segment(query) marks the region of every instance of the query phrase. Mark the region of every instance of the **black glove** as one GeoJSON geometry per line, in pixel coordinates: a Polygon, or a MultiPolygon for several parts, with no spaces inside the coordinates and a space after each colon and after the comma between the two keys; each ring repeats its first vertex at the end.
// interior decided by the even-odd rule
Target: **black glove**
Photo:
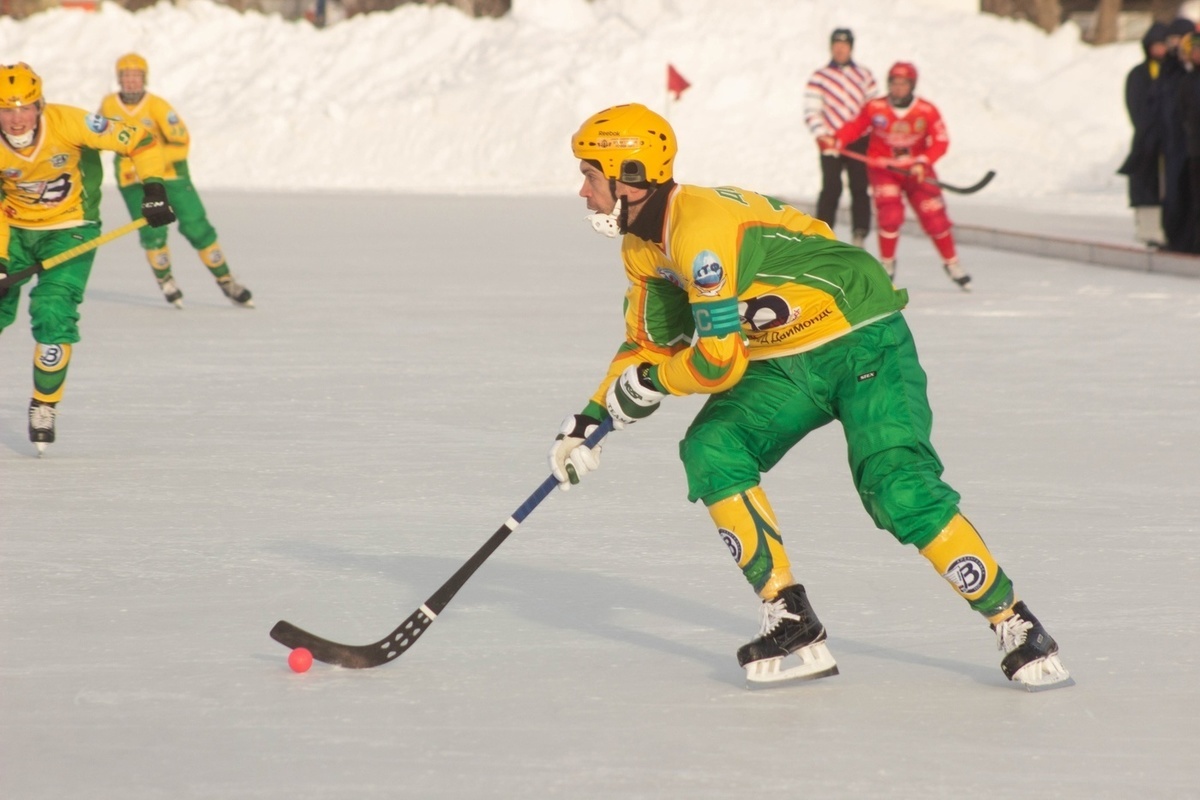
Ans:
{"type": "MultiPolygon", "coordinates": [[[[8,276],[8,265],[6,260],[0,258],[0,281],[8,276]]],[[[8,293],[8,286],[0,286],[0,299],[3,299],[8,293]]]]}
{"type": "Polygon", "coordinates": [[[165,186],[160,182],[143,183],[143,199],[141,207],[143,216],[151,227],[161,227],[167,225],[176,220],[176,216],[168,201],[165,186]]]}

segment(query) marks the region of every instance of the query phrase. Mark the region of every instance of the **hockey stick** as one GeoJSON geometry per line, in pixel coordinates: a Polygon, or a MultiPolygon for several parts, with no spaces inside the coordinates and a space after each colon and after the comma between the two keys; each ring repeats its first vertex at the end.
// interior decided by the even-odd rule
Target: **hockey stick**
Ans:
{"type": "MultiPolygon", "coordinates": [[[[995,171],[989,169],[984,176],[974,184],[964,187],[954,185],[943,182],[935,178],[927,178],[925,182],[931,183],[948,192],[959,194],[971,194],[977,192],[989,184],[996,175],[995,171]]],[[[839,155],[856,160],[861,161],[871,167],[886,169],[904,175],[912,175],[909,171],[889,163],[885,159],[874,158],[847,150],[837,150],[839,155]]]]}
{"type": "MultiPolygon", "coordinates": [[[[369,645],[346,645],[323,639],[281,619],[270,631],[271,638],[292,649],[304,647],[319,661],[348,668],[371,668],[390,662],[411,647],[473,574],[518,526],[558,485],[558,479],[550,475],[462,567],[387,637],[369,645]]],[[[585,440],[584,445],[591,448],[614,428],[611,418],[606,420],[585,440]]]]}
{"type": "Polygon", "coordinates": [[[45,260],[0,278],[0,290],[20,282],[33,275],[53,268],[81,255],[88,253],[103,245],[142,227],[148,223],[144,218],[140,218],[125,225],[102,234],[94,239],[76,246],[45,260]]]}

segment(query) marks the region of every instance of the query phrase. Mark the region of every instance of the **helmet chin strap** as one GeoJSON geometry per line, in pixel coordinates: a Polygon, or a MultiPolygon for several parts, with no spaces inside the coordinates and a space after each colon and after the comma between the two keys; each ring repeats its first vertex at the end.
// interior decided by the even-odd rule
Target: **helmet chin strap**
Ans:
{"type": "Polygon", "coordinates": [[[36,126],[24,134],[19,136],[13,136],[6,133],[3,134],[5,138],[13,148],[18,149],[26,148],[32,144],[36,134],[36,126]]]}
{"type": "Polygon", "coordinates": [[[616,238],[620,233],[620,219],[623,203],[622,199],[618,198],[611,213],[607,214],[597,213],[588,215],[585,219],[590,222],[595,231],[609,238],[616,238]]]}

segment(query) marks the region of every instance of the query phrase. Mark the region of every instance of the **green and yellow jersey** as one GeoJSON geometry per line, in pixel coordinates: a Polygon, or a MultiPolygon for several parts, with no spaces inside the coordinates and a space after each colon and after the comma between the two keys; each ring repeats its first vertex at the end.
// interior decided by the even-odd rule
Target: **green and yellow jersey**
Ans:
{"type": "MultiPolygon", "coordinates": [[[[174,180],[188,175],[186,160],[189,154],[190,138],[186,125],[170,104],[162,98],[147,92],[137,104],[131,107],[122,103],[118,93],[110,94],[103,99],[100,108],[100,114],[110,119],[139,126],[150,132],[163,148],[166,165],[164,180],[174,180]]],[[[140,182],[139,174],[131,158],[118,155],[114,162],[119,187],[124,187],[140,182]]]]}
{"type": "Polygon", "coordinates": [[[604,406],[606,387],[628,366],[643,362],[654,363],[650,378],[664,391],[673,395],[722,392],[738,383],[750,360],[764,360],[807,351],[901,310],[907,303],[907,291],[896,290],[878,262],[864,251],[835,239],[828,225],[775,199],[733,187],[708,188],[678,184],[669,198],[660,245],[627,233],[623,238],[622,255],[629,284],[625,299],[626,338],[587,409],[593,415],[604,406]]]}
{"type": "Polygon", "coordinates": [[[34,142],[28,147],[16,151],[0,136],[0,191],[3,197],[0,207],[9,224],[18,228],[57,229],[99,221],[100,186],[103,175],[98,150],[113,151],[132,159],[140,174],[161,181],[165,167],[160,149],[149,132],[137,125],[129,125],[71,106],[48,104],[43,110],[34,142]]]}

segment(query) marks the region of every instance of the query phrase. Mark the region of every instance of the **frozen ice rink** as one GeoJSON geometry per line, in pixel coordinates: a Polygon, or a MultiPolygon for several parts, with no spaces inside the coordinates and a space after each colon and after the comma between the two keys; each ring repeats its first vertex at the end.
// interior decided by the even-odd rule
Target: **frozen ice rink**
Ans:
{"type": "MultiPolygon", "coordinates": [[[[58,426],[59,440],[38,460],[24,430],[33,350],[25,313],[0,339],[0,791],[5,800],[210,798],[214,800],[368,798],[1133,798],[1194,798],[1200,776],[1197,508],[1200,497],[1200,281],[964,248],[975,291],[965,295],[947,280],[923,235],[901,239],[899,283],[912,293],[907,315],[930,378],[935,440],[965,510],[1061,647],[1077,687],[1031,695],[1004,680],[991,631],[919,556],[874,528],[852,490],[839,429],[828,427],[804,442],[765,480],[800,577],[828,629],[840,676],[774,690],[747,691],[734,651],[758,630],[757,602],[700,507],[687,504],[675,445],[701,400],[669,399],[654,417],[608,439],[602,469],[570,493],[555,492],[478,572],[410,652],[380,669],[291,671],[268,630],[281,617],[335,640],[365,644],[390,632],[454,572],[546,476],[545,454],[563,416],[580,409],[621,339],[622,279],[616,243],[591,234],[578,199],[208,193],[204,196],[236,275],[254,291],[257,310],[233,308],[176,232],[171,239],[186,310],[164,303],[133,237],[103,247],[96,261],[58,426]]],[[[110,228],[126,219],[110,190],[105,213],[110,228]]]]}

